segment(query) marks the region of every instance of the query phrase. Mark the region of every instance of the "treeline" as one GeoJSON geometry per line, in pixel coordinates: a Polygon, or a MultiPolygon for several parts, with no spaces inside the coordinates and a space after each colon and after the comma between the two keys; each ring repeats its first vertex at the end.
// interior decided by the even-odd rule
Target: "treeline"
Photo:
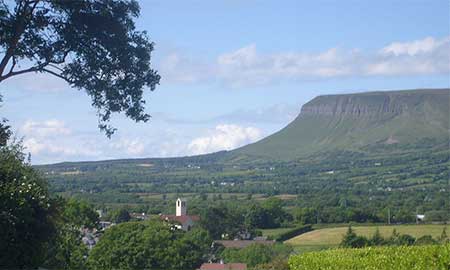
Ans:
{"type": "Polygon", "coordinates": [[[419,151],[405,151],[391,156],[380,150],[376,156],[368,156],[364,153],[348,152],[325,153],[310,160],[301,160],[289,162],[275,161],[259,161],[237,164],[224,162],[220,154],[213,156],[194,159],[147,159],[92,163],[79,163],[40,167],[49,181],[52,192],[82,198],[98,205],[105,204],[141,204],[145,207],[152,208],[150,212],[156,213],[155,200],[144,200],[142,194],[181,194],[186,193],[207,194],[219,194],[211,200],[220,201],[220,194],[229,193],[252,194],[263,194],[268,197],[283,194],[297,195],[297,200],[290,202],[290,207],[312,208],[315,213],[315,223],[364,222],[388,222],[388,211],[392,212],[391,222],[414,222],[416,211],[429,217],[429,221],[443,221],[448,214],[450,191],[448,184],[450,173],[449,149],[432,149],[433,144],[426,142],[430,149],[418,146],[419,151]],[[78,172],[74,174],[60,174],[68,171],[78,172]]]}
{"type": "Polygon", "coordinates": [[[382,237],[378,229],[374,233],[372,237],[368,238],[364,236],[358,235],[352,230],[350,225],[340,244],[340,247],[345,248],[359,248],[371,246],[400,246],[423,245],[448,244],[450,240],[446,232],[446,229],[444,228],[441,234],[437,239],[433,239],[432,235],[426,235],[416,238],[410,235],[406,234],[400,234],[394,229],[391,236],[387,238],[382,237]]]}

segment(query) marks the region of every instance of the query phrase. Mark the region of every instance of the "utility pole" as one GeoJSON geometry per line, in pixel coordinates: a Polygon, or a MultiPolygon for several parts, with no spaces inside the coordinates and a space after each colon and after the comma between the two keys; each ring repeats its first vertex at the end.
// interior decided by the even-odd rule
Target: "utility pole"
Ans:
{"type": "Polygon", "coordinates": [[[388,208],[388,222],[389,226],[391,223],[390,219],[391,217],[390,212],[390,208],[388,208]]]}

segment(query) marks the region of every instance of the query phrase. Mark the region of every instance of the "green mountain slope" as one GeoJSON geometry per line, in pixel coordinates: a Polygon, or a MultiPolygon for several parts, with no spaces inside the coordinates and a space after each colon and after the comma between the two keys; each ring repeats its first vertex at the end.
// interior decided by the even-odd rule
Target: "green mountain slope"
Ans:
{"type": "Polygon", "coordinates": [[[383,92],[372,92],[356,94],[335,95],[319,96],[304,105],[298,117],[286,127],[280,131],[258,142],[233,151],[232,156],[240,156],[281,159],[286,160],[294,159],[328,151],[341,150],[361,151],[390,145],[392,149],[408,147],[412,148],[420,146],[421,142],[427,141],[435,145],[448,145],[449,140],[450,96],[450,89],[434,89],[432,90],[414,90],[383,92]]]}

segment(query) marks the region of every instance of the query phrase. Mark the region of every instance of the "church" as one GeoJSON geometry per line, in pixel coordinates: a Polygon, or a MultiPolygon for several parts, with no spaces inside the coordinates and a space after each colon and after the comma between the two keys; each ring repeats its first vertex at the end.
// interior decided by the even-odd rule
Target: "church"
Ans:
{"type": "Polygon", "coordinates": [[[187,215],[187,201],[184,199],[178,198],[176,202],[176,214],[174,215],[160,215],[160,218],[165,221],[174,223],[177,228],[185,231],[189,231],[200,219],[201,218],[197,215],[187,215]]]}

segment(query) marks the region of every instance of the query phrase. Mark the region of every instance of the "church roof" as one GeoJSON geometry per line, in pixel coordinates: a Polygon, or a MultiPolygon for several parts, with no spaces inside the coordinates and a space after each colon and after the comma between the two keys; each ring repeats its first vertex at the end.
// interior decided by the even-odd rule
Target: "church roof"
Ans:
{"type": "Polygon", "coordinates": [[[197,215],[184,215],[180,216],[172,215],[161,215],[160,218],[164,220],[176,221],[182,224],[183,224],[191,220],[195,222],[200,220],[200,217],[197,215]]]}

